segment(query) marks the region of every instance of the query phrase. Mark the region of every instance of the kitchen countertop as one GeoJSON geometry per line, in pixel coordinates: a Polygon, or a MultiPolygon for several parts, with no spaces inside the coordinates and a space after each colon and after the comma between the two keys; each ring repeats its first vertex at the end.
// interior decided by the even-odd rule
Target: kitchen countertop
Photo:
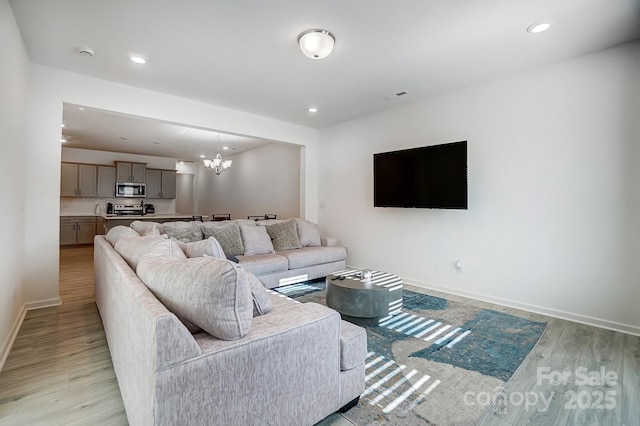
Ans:
{"type": "MultiPolygon", "coordinates": [[[[136,215],[99,215],[106,220],[149,220],[153,221],[171,219],[186,219],[191,220],[194,215],[170,214],[158,214],[136,215]]],[[[203,216],[203,218],[205,221],[208,216],[203,216]]]]}

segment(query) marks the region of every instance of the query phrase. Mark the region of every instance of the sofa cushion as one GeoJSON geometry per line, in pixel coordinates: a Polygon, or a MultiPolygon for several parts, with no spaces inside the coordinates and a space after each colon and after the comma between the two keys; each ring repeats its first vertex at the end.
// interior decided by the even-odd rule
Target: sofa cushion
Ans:
{"type": "Polygon", "coordinates": [[[125,237],[138,237],[139,235],[137,232],[129,227],[119,225],[110,229],[105,236],[108,242],[114,247],[120,238],[125,237]]]}
{"type": "Polygon", "coordinates": [[[226,256],[218,241],[212,237],[206,238],[208,239],[192,242],[184,242],[178,241],[178,244],[184,253],[188,258],[210,256],[220,259],[225,259],[226,256]]]}
{"type": "Polygon", "coordinates": [[[275,251],[279,251],[292,249],[296,249],[302,247],[297,233],[296,225],[294,220],[290,219],[282,222],[266,225],[267,232],[271,238],[275,251]]]}
{"type": "Polygon", "coordinates": [[[244,254],[244,246],[243,246],[238,226],[234,223],[230,223],[222,225],[208,225],[216,222],[206,222],[207,227],[203,222],[200,228],[205,238],[214,237],[221,245],[226,255],[236,256],[244,254]]]}
{"type": "Polygon", "coordinates": [[[346,251],[344,247],[305,247],[297,250],[287,250],[278,252],[277,254],[286,257],[288,261],[288,269],[295,269],[332,262],[344,260],[346,259],[346,251]]]}
{"type": "Polygon", "coordinates": [[[244,255],[248,256],[260,254],[273,254],[275,251],[271,239],[264,226],[246,225],[241,224],[239,227],[243,245],[244,247],[244,255]]]}
{"type": "Polygon", "coordinates": [[[303,247],[314,246],[321,246],[321,237],[319,228],[317,224],[311,222],[304,219],[299,218],[295,218],[294,220],[296,224],[297,231],[300,242],[303,247]]]}
{"type": "Polygon", "coordinates": [[[181,319],[196,325],[215,337],[225,340],[234,340],[244,337],[249,331],[253,314],[253,301],[249,281],[249,275],[241,268],[231,262],[210,257],[180,259],[157,257],[145,257],[139,264],[138,275],[147,286],[168,309],[181,319]]]}
{"type": "Polygon", "coordinates": [[[186,259],[186,255],[182,251],[175,241],[155,235],[143,236],[145,237],[137,236],[126,236],[119,239],[114,248],[135,272],[143,257],[148,256],[161,256],[182,259],[186,259]]]}
{"type": "Polygon", "coordinates": [[[156,232],[153,230],[156,229],[159,234],[164,234],[164,226],[162,223],[150,221],[144,221],[136,220],[129,225],[131,229],[135,230],[139,235],[143,236],[150,235],[156,232]]]}
{"type": "Polygon", "coordinates": [[[288,267],[288,261],[285,257],[275,254],[268,254],[264,255],[242,256],[237,256],[239,263],[247,270],[258,276],[278,272],[287,271],[288,267]]]}
{"type": "Polygon", "coordinates": [[[203,239],[203,234],[199,227],[194,227],[178,228],[171,225],[167,224],[163,226],[165,232],[169,237],[174,238],[179,241],[187,243],[191,242],[200,241],[203,239]]]}
{"type": "Polygon", "coordinates": [[[286,220],[282,219],[258,219],[260,220],[256,220],[255,223],[257,225],[262,225],[264,226],[273,224],[278,223],[284,222],[286,220]]]}

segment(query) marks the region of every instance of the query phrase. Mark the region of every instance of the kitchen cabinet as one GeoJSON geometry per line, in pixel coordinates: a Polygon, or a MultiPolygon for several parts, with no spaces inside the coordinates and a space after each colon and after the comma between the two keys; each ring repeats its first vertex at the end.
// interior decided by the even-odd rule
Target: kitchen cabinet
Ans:
{"type": "Polygon", "coordinates": [[[172,199],[176,198],[176,170],[147,169],[146,174],[146,198],[167,199],[172,199]]]}
{"type": "Polygon", "coordinates": [[[96,218],[92,216],[70,216],[68,217],[60,217],[60,246],[82,244],[91,244],[96,234],[96,218]]]}
{"type": "Polygon", "coordinates": [[[117,174],[117,182],[145,183],[146,177],[146,164],[142,163],[116,162],[117,174]]]}
{"type": "Polygon", "coordinates": [[[110,166],[97,166],[97,197],[104,198],[110,198],[115,197],[116,171],[116,167],[110,166]]]}
{"type": "Polygon", "coordinates": [[[96,235],[105,235],[104,218],[100,217],[97,217],[96,220],[96,235]]]}
{"type": "Polygon", "coordinates": [[[96,197],[96,185],[97,167],[93,165],[69,163],[61,163],[61,185],[60,196],[85,197],[96,197]]]}

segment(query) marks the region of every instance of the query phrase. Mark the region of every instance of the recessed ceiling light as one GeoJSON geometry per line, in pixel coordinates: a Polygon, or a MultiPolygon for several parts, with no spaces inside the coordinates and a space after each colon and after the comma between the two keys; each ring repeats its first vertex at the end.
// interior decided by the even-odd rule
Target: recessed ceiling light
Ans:
{"type": "Polygon", "coordinates": [[[203,153],[202,155],[201,153],[200,158],[205,158],[206,157],[203,153]]]}
{"type": "Polygon", "coordinates": [[[551,23],[547,21],[540,21],[542,22],[537,22],[532,24],[528,27],[527,28],[527,32],[531,33],[532,34],[536,34],[541,33],[549,29],[551,25],[551,23]]]}
{"type": "Polygon", "coordinates": [[[227,150],[230,148],[227,146],[223,146],[223,150],[227,150]]]}
{"type": "Polygon", "coordinates": [[[78,107],[78,110],[83,111],[86,109],[82,107],[78,107]]]}
{"type": "Polygon", "coordinates": [[[130,56],[131,61],[132,61],[138,64],[144,64],[146,63],[146,59],[140,56],[135,55],[131,55],[133,56],[130,56]]]}
{"type": "Polygon", "coordinates": [[[61,127],[64,128],[65,126],[64,122],[63,124],[62,122],[61,127]]]}
{"type": "Polygon", "coordinates": [[[63,137],[59,140],[63,143],[67,142],[67,139],[64,137],[63,137]]]}
{"type": "Polygon", "coordinates": [[[318,108],[316,107],[309,107],[308,110],[308,112],[314,113],[318,111],[318,108]]]}

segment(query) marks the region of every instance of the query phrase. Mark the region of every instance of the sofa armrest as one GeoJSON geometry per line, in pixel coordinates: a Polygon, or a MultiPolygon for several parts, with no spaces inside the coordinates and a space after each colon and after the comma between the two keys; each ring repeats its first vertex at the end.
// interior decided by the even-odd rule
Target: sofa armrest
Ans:
{"type": "Polygon", "coordinates": [[[321,238],[321,246],[326,247],[333,247],[338,246],[338,242],[336,238],[321,238]]]}
{"type": "Polygon", "coordinates": [[[237,350],[236,349],[264,339],[271,339],[278,335],[286,334],[296,329],[302,329],[314,323],[324,321],[336,321],[335,336],[315,336],[321,340],[339,340],[340,326],[341,320],[339,314],[333,310],[322,305],[314,303],[307,303],[303,304],[292,302],[291,305],[277,307],[266,315],[254,317],[248,334],[241,339],[230,341],[218,339],[204,332],[195,334],[194,338],[203,351],[199,358],[210,356],[218,352],[237,350]]]}
{"type": "Polygon", "coordinates": [[[158,372],[156,391],[156,418],[164,420],[160,424],[195,424],[200,419],[210,419],[212,425],[245,424],[273,424],[274,418],[281,425],[313,424],[340,408],[340,315],[323,305],[307,303],[292,306],[255,318],[248,336],[235,341],[223,341],[201,333],[194,336],[203,350],[203,354],[183,363],[158,372]]]}
{"type": "Polygon", "coordinates": [[[343,320],[341,321],[340,352],[340,367],[342,371],[350,370],[365,362],[367,351],[367,338],[366,331],[364,328],[343,320]]]}

